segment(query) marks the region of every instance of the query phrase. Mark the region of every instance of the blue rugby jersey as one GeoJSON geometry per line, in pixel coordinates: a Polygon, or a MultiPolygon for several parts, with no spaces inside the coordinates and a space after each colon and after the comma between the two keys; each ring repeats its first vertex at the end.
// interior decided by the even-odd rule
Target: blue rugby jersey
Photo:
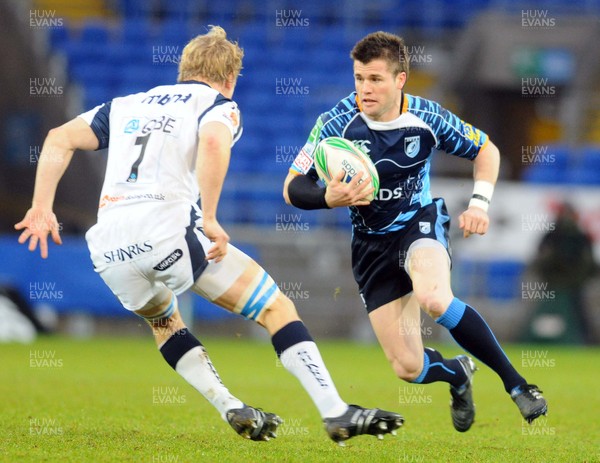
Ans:
{"type": "Polygon", "coordinates": [[[318,179],[314,164],[314,148],[322,139],[333,136],[349,139],[367,153],[377,168],[380,181],[380,190],[377,197],[367,206],[349,208],[351,221],[355,230],[371,234],[382,234],[402,229],[418,210],[432,202],[429,176],[431,156],[435,148],[456,156],[473,160],[489,138],[484,132],[467,123],[437,103],[420,97],[404,94],[401,113],[395,120],[388,122],[379,122],[369,119],[360,109],[355,92],[352,92],[332,109],[320,115],[305,144],[293,162],[290,171],[318,179]]]}

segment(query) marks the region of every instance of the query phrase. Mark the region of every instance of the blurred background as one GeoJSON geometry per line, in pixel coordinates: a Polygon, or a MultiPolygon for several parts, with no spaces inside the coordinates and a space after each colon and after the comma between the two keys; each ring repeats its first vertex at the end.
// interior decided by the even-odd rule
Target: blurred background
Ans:
{"type": "MultiPolygon", "coordinates": [[[[234,97],[243,113],[244,135],[236,145],[220,206],[220,218],[235,244],[262,263],[296,305],[315,337],[343,337],[365,342],[374,341],[350,268],[350,223],[345,209],[307,212],[284,205],[281,188],[290,164],[303,145],[318,115],[354,90],[350,49],[365,34],[381,29],[404,36],[411,59],[411,71],[405,92],[436,100],[491,136],[502,153],[501,176],[490,211],[492,225],[488,235],[463,239],[456,228],[457,218],[467,205],[472,189],[472,164],[442,153],[433,154],[432,187],[434,195],[445,197],[452,218],[453,286],[456,294],[482,311],[501,340],[588,344],[600,342],[600,166],[600,30],[600,0],[511,1],[507,0],[305,1],[203,0],[6,0],[0,3],[1,87],[0,104],[0,340],[32,340],[39,332],[59,332],[81,337],[108,334],[147,335],[147,327],[123,308],[93,270],[83,235],[94,223],[107,152],[78,153],[59,186],[55,206],[65,245],[51,247],[48,261],[18,245],[13,227],[30,205],[37,162],[47,130],[113,97],[176,81],[178,60],[186,42],[212,24],[223,26],[245,51],[244,66],[234,97]]],[[[258,328],[188,293],[180,298],[185,317],[202,332],[262,336],[258,328]]],[[[425,319],[421,328],[424,339],[439,340],[442,334],[431,320],[425,319]]]]}

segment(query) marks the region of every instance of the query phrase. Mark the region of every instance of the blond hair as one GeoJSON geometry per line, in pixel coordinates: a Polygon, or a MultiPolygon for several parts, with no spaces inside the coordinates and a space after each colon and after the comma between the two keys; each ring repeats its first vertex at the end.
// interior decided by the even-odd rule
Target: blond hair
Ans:
{"type": "Polygon", "coordinates": [[[185,46],[180,60],[178,72],[178,82],[199,78],[205,79],[210,82],[223,83],[232,77],[236,80],[240,73],[242,66],[243,51],[236,42],[228,41],[225,30],[219,26],[209,26],[209,32],[204,35],[199,35],[194,38],[185,46]]]}

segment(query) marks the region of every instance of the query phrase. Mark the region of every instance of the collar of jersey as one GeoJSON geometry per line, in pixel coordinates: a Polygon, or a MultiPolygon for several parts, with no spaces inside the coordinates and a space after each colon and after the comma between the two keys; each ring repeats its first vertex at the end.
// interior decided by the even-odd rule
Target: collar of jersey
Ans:
{"type": "Polygon", "coordinates": [[[205,82],[200,81],[196,80],[185,80],[187,81],[181,81],[176,83],[179,84],[198,84],[206,86],[212,88],[210,85],[205,82]]]}

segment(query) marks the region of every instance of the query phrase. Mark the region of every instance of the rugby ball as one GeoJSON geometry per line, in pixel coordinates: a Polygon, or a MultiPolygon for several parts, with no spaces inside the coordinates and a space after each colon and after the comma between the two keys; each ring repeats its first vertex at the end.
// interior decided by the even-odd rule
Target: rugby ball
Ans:
{"type": "Polygon", "coordinates": [[[350,182],[354,176],[361,172],[364,172],[363,177],[360,181],[360,184],[370,177],[375,191],[366,197],[370,202],[377,196],[379,189],[379,177],[375,166],[367,154],[364,152],[351,141],[340,137],[328,137],[320,141],[314,152],[314,160],[317,173],[320,179],[327,185],[335,176],[339,174],[340,170],[344,170],[346,174],[342,181],[346,183],[350,182]]]}

